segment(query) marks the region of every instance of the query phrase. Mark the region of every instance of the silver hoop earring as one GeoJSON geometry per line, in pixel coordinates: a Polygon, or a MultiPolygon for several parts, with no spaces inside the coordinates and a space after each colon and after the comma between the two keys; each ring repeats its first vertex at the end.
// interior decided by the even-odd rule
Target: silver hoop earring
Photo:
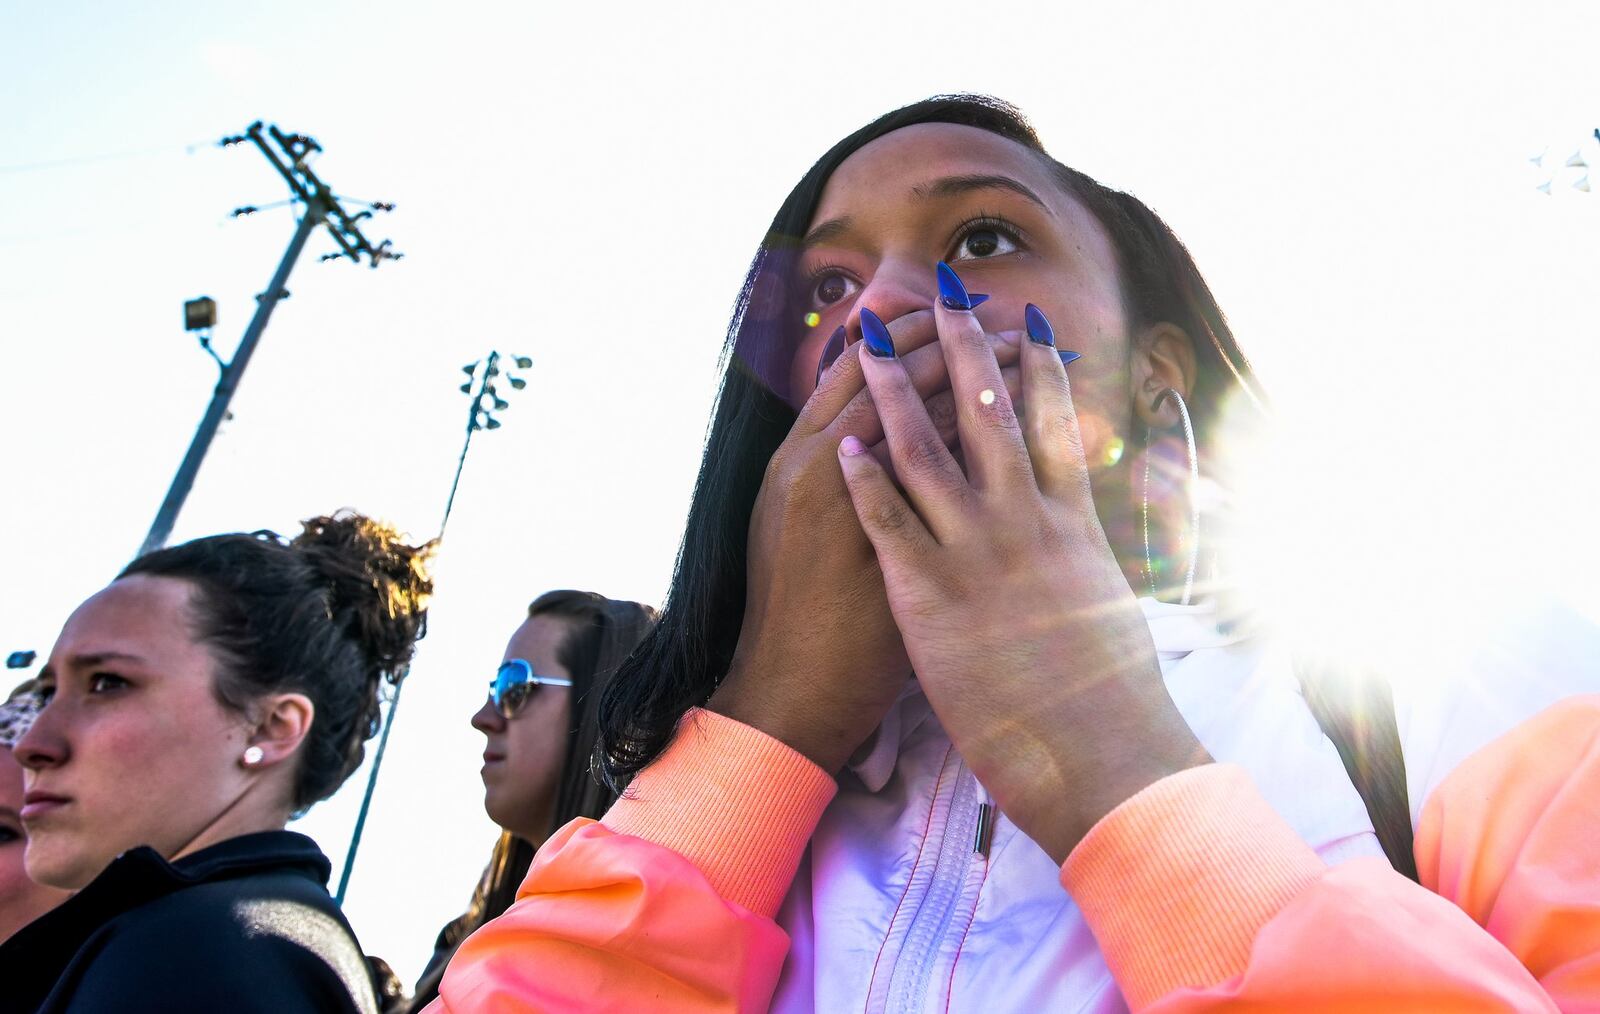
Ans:
{"type": "MultiPolygon", "coordinates": [[[[1199,482],[1198,455],[1191,418],[1183,397],[1173,388],[1167,388],[1153,401],[1152,411],[1159,410],[1169,396],[1177,406],[1185,438],[1189,477],[1188,497],[1190,506],[1190,537],[1186,574],[1181,604],[1190,605],[1199,556],[1200,530],[1200,514],[1197,494],[1199,482]]],[[[1147,431],[1144,461],[1144,471],[1142,495],[1142,520],[1146,575],[1151,597],[1155,596],[1157,587],[1150,543],[1149,510],[1150,450],[1154,428],[1147,431]]]]}
{"type": "Polygon", "coordinates": [[[258,746],[250,746],[244,752],[242,756],[243,763],[248,767],[252,767],[261,763],[264,757],[264,752],[262,748],[258,746]]]}

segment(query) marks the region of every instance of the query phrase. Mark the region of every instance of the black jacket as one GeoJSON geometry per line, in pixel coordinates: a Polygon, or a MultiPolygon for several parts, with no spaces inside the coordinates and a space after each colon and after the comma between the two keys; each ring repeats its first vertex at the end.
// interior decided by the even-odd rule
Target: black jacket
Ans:
{"type": "Polygon", "coordinates": [[[169,863],[148,847],[123,853],[83,890],[0,945],[0,1012],[66,1012],[136,1014],[163,1012],[324,1012],[375,1014],[377,1005],[369,967],[345,919],[325,889],[331,865],[311,839],[285,830],[240,836],[169,863]]]}

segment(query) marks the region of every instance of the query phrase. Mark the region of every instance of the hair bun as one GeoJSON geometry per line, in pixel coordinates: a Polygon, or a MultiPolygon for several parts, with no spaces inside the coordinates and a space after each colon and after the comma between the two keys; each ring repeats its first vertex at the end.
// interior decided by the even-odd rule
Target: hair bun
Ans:
{"type": "Polygon", "coordinates": [[[428,566],[436,545],[434,540],[419,546],[410,546],[393,526],[348,510],[303,521],[303,531],[289,543],[327,581],[329,614],[360,646],[372,665],[372,675],[397,684],[413,654],[414,642],[425,634],[427,604],[433,589],[428,566]]]}

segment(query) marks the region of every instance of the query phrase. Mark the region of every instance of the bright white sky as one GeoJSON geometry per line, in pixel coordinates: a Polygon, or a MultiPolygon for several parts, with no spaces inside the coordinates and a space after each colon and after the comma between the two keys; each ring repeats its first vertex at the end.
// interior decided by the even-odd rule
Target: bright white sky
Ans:
{"type": "MultiPolygon", "coordinates": [[[[466,417],[458,369],[493,347],[534,357],[529,386],[471,455],[437,577],[440,592],[397,726],[347,907],[365,946],[413,979],[440,925],[461,910],[493,841],[477,774],[482,742],[467,720],[529,598],[568,585],[657,602],[666,586],[709,409],[720,342],[745,266],[781,198],[827,145],[886,109],[941,91],[983,90],[1021,105],[1058,157],[1150,202],[1189,244],[1277,401],[1293,443],[1251,485],[1263,573],[1315,628],[1334,623],[1362,647],[1392,650],[1400,623],[1425,647],[1461,642],[1489,618],[1551,598],[1598,615],[1593,379],[1600,371],[1592,292],[1600,261],[1600,196],[1572,188],[1586,170],[1561,167],[1574,150],[1597,162],[1593,6],[1413,4],[1078,4],[752,5],[209,3],[35,5],[0,1],[0,468],[0,528],[10,533],[0,650],[47,649],[65,615],[124,565],[141,541],[208,399],[216,371],[181,326],[181,302],[203,293],[220,301],[219,349],[230,352],[293,227],[286,210],[228,222],[232,207],[280,199],[285,189],[254,149],[208,147],[258,118],[316,137],[326,149],[316,168],[340,193],[399,205],[369,229],[407,255],[380,270],[314,261],[331,241],[313,238],[181,517],[173,540],[262,526],[292,531],[298,518],[346,505],[389,518],[423,539],[437,528],[466,417]],[[141,154],[42,169],[29,165],[111,153],[141,154]]],[[[366,772],[300,823],[340,866],[366,772]]]]}

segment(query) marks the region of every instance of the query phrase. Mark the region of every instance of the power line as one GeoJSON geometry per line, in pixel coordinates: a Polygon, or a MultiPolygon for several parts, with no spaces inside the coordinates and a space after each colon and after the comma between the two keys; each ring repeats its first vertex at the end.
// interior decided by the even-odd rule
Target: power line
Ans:
{"type": "Polygon", "coordinates": [[[207,141],[180,146],[166,146],[82,155],[0,166],[0,175],[7,175],[75,167],[75,166],[127,160],[181,152],[189,156],[209,148],[221,146],[214,142],[207,141]]]}

